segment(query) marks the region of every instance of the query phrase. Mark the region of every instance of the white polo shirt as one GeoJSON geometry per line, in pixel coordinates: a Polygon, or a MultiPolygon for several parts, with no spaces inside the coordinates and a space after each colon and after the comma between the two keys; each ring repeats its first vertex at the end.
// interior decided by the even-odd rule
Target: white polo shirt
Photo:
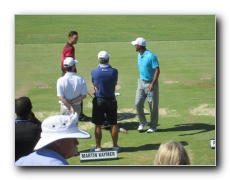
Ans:
{"type": "MultiPolygon", "coordinates": [[[[81,95],[87,95],[87,88],[86,83],[83,77],[79,76],[77,76],[75,72],[67,72],[64,76],[60,77],[57,81],[57,95],[58,97],[62,96],[69,100],[76,98],[81,95]]],[[[81,104],[81,100],[79,103],[75,103],[77,104],[81,104]]]]}

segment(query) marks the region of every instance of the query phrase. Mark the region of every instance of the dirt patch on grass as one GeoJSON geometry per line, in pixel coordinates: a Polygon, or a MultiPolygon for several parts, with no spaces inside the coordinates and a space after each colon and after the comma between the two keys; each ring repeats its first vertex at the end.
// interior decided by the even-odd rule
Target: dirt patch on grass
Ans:
{"type": "MultiPolygon", "coordinates": [[[[137,110],[129,108],[131,109],[122,109],[118,111],[118,119],[123,119],[123,121],[128,122],[126,121],[130,122],[137,121],[136,115],[137,115],[136,111],[137,110]]],[[[164,116],[173,117],[177,117],[178,115],[176,110],[172,110],[165,108],[160,108],[159,111],[159,115],[164,116]]],[[[147,116],[149,115],[149,111],[148,109],[144,109],[144,112],[148,114],[147,116]]]]}
{"type": "Polygon", "coordinates": [[[95,127],[95,125],[91,122],[83,122],[79,121],[78,124],[79,129],[84,130],[86,131],[95,127]]]}
{"type": "Polygon", "coordinates": [[[24,87],[23,87],[21,88],[20,88],[15,91],[15,95],[16,97],[14,98],[18,98],[24,96],[28,96],[28,89],[24,87]]]}
{"type": "Polygon", "coordinates": [[[160,108],[159,111],[159,115],[164,116],[175,117],[179,116],[177,114],[177,111],[175,110],[170,110],[166,108],[160,108]]]}
{"type": "MultiPolygon", "coordinates": [[[[213,84],[205,82],[199,81],[195,81],[189,80],[187,81],[186,81],[185,85],[196,85],[204,87],[211,87],[211,88],[215,87],[215,83],[213,84]]],[[[211,80],[211,77],[201,77],[200,80],[211,80]]]]}
{"type": "Polygon", "coordinates": [[[42,89],[53,88],[47,85],[38,85],[34,87],[37,88],[42,89]]]}
{"type": "Polygon", "coordinates": [[[211,80],[211,77],[209,76],[204,76],[199,79],[201,80],[211,80]]]}
{"type": "Polygon", "coordinates": [[[179,81],[166,80],[164,80],[163,83],[166,84],[172,84],[179,83],[179,81]]]}
{"type": "Polygon", "coordinates": [[[56,115],[60,115],[60,112],[52,111],[53,112],[49,112],[43,111],[45,112],[34,112],[36,117],[41,121],[42,121],[51,116],[56,115]]]}
{"type": "Polygon", "coordinates": [[[196,83],[200,86],[209,87],[215,87],[215,85],[213,84],[209,84],[204,82],[202,83],[196,83]]]}
{"type": "MultiPolygon", "coordinates": [[[[41,121],[43,121],[47,118],[54,115],[60,115],[60,114],[59,110],[58,112],[53,111],[51,112],[35,112],[36,117],[41,121]]],[[[90,122],[85,122],[79,121],[78,123],[79,129],[86,130],[84,131],[88,130],[92,128],[94,128],[94,124],[90,122]]]]}
{"type": "Polygon", "coordinates": [[[102,148],[109,148],[113,147],[113,143],[111,142],[106,142],[102,144],[102,148]]]}
{"type": "Polygon", "coordinates": [[[115,91],[116,90],[118,90],[122,87],[118,84],[117,83],[115,91]]]}
{"type": "Polygon", "coordinates": [[[118,110],[118,113],[136,113],[136,110],[131,108],[125,108],[118,110]]]}
{"type": "Polygon", "coordinates": [[[207,104],[203,104],[198,107],[191,110],[190,113],[194,115],[201,115],[208,116],[212,116],[214,117],[216,113],[215,112],[215,108],[209,107],[209,105],[207,104]]]}

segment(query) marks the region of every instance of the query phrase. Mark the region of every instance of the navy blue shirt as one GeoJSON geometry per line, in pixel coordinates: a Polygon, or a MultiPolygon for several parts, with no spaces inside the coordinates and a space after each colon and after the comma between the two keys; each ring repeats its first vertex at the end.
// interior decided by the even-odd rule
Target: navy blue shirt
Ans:
{"type": "Polygon", "coordinates": [[[115,98],[115,87],[117,83],[118,77],[118,70],[114,68],[113,68],[108,64],[100,64],[99,66],[91,71],[92,81],[98,90],[98,92],[95,92],[95,96],[97,97],[104,98],[115,98]]]}
{"type": "Polygon", "coordinates": [[[15,161],[19,159],[21,157],[29,154],[34,151],[33,150],[37,142],[39,141],[41,132],[42,132],[41,127],[41,125],[33,123],[32,121],[26,120],[22,120],[16,119],[15,122],[15,161]]]}

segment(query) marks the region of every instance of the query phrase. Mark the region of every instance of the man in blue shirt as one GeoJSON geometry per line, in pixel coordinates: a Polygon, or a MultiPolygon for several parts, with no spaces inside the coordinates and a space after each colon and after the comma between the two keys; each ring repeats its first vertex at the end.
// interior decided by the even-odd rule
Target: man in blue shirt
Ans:
{"type": "Polygon", "coordinates": [[[158,79],[160,72],[159,63],[157,58],[155,54],[146,48],[146,41],[144,38],[140,37],[130,43],[135,46],[135,50],[140,53],[138,53],[138,67],[140,74],[140,76],[138,80],[138,85],[136,93],[135,106],[136,108],[139,121],[139,126],[137,130],[139,131],[143,131],[146,126],[149,125],[149,129],[146,131],[149,133],[155,132],[157,130],[158,120],[158,114],[159,94],[158,79]],[[150,111],[150,123],[147,122],[144,112],[144,103],[146,98],[149,93],[150,98],[149,102],[148,100],[150,111]]]}
{"type": "Polygon", "coordinates": [[[75,152],[75,148],[79,145],[77,138],[90,138],[91,135],[84,131],[78,129],[77,124],[78,120],[78,116],[76,112],[70,116],[64,115],[55,115],[50,117],[46,119],[42,122],[42,131],[40,139],[34,148],[35,151],[28,155],[22,157],[16,161],[15,165],[20,166],[50,166],[69,165],[66,159],[73,157],[75,152]]]}
{"type": "Polygon", "coordinates": [[[101,51],[98,55],[98,59],[100,63],[99,66],[91,71],[92,80],[93,86],[94,84],[95,96],[92,102],[93,106],[92,115],[92,123],[95,124],[95,132],[96,146],[91,149],[91,151],[101,151],[101,143],[102,135],[101,126],[102,126],[105,119],[105,114],[107,118],[107,120],[111,126],[111,134],[113,142],[113,150],[115,150],[118,152],[122,149],[117,145],[118,139],[118,135],[117,112],[117,102],[115,96],[115,88],[117,84],[118,76],[118,70],[109,65],[109,61],[110,55],[105,51],[101,51]]]}

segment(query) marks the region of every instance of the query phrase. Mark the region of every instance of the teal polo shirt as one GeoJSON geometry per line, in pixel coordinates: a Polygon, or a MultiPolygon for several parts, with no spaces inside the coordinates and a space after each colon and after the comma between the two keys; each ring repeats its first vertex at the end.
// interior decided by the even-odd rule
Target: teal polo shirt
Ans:
{"type": "Polygon", "coordinates": [[[157,58],[155,54],[152,52],[146,49],[144,53],[141,55],[139,52],[138,57],[138,66],[140,74],[140,79],[146,81],[152,80],[154,76],[155,71],[154,69],[158,67],[159,67],[159,63],[157,58]]]}

